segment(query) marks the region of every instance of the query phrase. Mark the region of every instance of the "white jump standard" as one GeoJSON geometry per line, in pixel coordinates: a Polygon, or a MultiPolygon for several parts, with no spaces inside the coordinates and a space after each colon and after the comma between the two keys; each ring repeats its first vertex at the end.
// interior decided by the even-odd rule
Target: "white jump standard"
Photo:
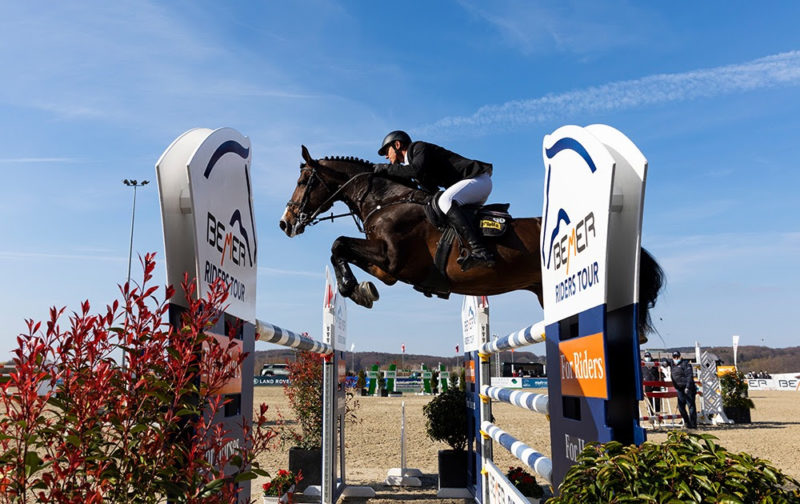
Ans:
{"type": "MultiPolygon", "coordinates": [[[[234,351],[249,353],[229,391],[224,392],[231,401],[215,419],[231,431],[231,447],[243,444],[242,418],[252,423],[254,360],[254,342],[256,338],[284,346],[326,355],[323,371],[323,438],[322,485],[317,490],[323,504],[333,504],[342,496],[368,498],[376,495],[371,487],[348,487],[345,482],[344,445],[345,422],[344,373],[339,374],[339,362],[345,362],[346,324],[346,308],[334,285],[326,284],[323,308],[323,341],[318,341],[256,319],[257,243],[249,172],[251,151],[249,139],[229,127],[216,130],[193,129],[178,137],[164,152],[156,165],[163,222],[168,285],[180,285],[186,273],[198,283],[197,296],[204,296],[212,282],[222,277],[229,289],[228,308],[215,327],[207,331],[227,341],[233,333],[234,351]]],[[[185,303],[181,293],[170,299],[170,321],[177,326],[185,303]]],[[[239,503],[250,502],[250,481],[240,483],[239,503]]]]}
{"type": "Polygon", "coordinates": [[[493,342],[489,342],[488,301],[465,297],[462,317],[466,365],[468,369],[468,406],[471,410],[468,477],[470,494],[480,503],[511,502],[522,504],[528,502],[492,463],[492,440],[507,449],[556,489],[587,442],[617,440],[625,444],[642,444],[646,434],[639,424],[638,402],[641,398],[638,333],[640,242],[642,211],[647,162],[635,145],[620,132],[604,124],[585,127],[564,126],[543,139],[543,158],[545,166],[541,239],[541,262],[544,321],[493,342]],[[516,348],[544,341],[547,350],[548,396],[490,386],[491,356],[504,349],[516,348]],[[551,459],[492,424],[491,400],[506,402],[532,412],[549,415],[551,459]]]}

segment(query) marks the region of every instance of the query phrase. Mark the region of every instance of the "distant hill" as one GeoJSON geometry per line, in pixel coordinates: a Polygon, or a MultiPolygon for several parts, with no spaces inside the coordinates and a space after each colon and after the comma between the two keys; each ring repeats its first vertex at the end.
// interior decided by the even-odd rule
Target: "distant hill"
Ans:
{"type": "MultiPolygon", "coordinates": [[[[771,374],[796,372],[800,371],[800,347],[772,348],[761,346],[739,346],[737,352],[737,365],[739,370],[745,373],[750,372],[765,371],[771,374]]],[[[725,365],[734,365],[733,350],[731,346],[724,347],[703,347],[702,350],[706,350],[717,355],[725,365]]],[[[694,347],[678,349],[682,352],[687,352],[694,355],[694,347]]]]}
{"type": "MultiPolygon", "coordinates": [[[[800,347],[772,348],[761,346],[739,346],[737,354],[737,363],[740,370],[746,373],[752,371],[765,371],[769,373],[787,373],[800,371],[800,347]]],[[[457,358],[415,354],[405,354],[374,352],[357,352],[348,355],[346,365],[348,370],[357,370],[370,367],[377,363],[382,370],[394,362],[399,367],[403,362],[406,369],[420,369],[422,362],[431,368],[441,363],[450,368],[463,365],[463,355],[457,358]]],[[[257,373],[265,363],[285,362],[294,359],[294,351],[286,349],[255,352],[255,369],[257,373]]],[[[531,352],[514,351],[513,358],[511,352],[501,352],[501,362],[545,362],[545,357],[531,352]]],[[[727,365],[733,365],[733,354],[732,347],[703,347],[702,349],[715,354],[727,365]]],[[[694,356],[694,347],[674,347],[662,349],[655,349],[648,347],[649,351],[670,353],[674,350],[679,350],[686,356],[694,356]]]]}

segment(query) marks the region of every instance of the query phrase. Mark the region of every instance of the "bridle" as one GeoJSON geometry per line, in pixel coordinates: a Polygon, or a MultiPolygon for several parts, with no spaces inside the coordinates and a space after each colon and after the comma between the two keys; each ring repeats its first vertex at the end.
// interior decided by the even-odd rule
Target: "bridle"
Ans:
{"type": "Polygon", "coordinates": [[[373,175],[372,171],[359,173],[353,176],[344,183],[338,189],[333,190],[318,173],[317,167],[305,164],[300,167],[301,172],[306,171],[310,171],[310,175],[306,183],[306,188],[300,201],[290,200],[287,204],[287,208],[298,208],[295,212],[299,225],[303,227],[312,226],[324,220],[333,220],[340,217],[347,216],[352,216],[359,230],[363,232],[362,227],[356,218],[356,214],[352,212],[336,215],[332,215],[319,218],[318,216],[328,205],[333,203],[338,195],[346,187],[355,180],[360,177],[366,175],[373,175]],[[314,187],[317,183],[321,184],[330,194],[326,200],[322,202],[314,212],[310,214],[305,210],[314,187]]]}

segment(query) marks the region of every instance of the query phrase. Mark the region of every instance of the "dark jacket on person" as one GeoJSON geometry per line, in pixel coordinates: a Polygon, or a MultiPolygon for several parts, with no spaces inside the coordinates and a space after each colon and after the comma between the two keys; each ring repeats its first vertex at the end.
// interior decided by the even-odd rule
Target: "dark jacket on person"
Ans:
{"type": "Polygon", "coordinates": [[[658,363],[652,363],[655,365],[649,366],[642,366],[642,381],[649,382],[662,381],[664,377],[663,374],[657,364],[658,363]]]}
{"type": "Polygon", "coordinates": [[[671,379],[675,387],[684,390],[688,388],[694,388],[695,386],[693,378],[693,370],[690,362],[682,358],[677,364],[671,361],[671,379]]]}
{"type": "Polygon", "coordinates": [[[437,145],[420,141],[410,143],[406,153],[408,165],[398,163],[388,164],[376,164],[376,173],[385,173],[389,175],[407,179],[414,179],[421,186],[432,192],[436,191],[439,187],[446,188],[462,180],[476,177],[483,174],[492,174],[492,164],[480,161],[468,159],[437,145]]]}

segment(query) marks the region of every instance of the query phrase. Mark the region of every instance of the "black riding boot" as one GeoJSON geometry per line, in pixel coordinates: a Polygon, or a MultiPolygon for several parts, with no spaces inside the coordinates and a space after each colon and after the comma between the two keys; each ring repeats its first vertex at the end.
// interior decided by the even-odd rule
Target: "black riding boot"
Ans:
{"type": "Polygon", "coordinates": [[[482,265],[490,268],[495,265],[495,260],[493,255],[484,245],[480,235],[473,225],[461,209],[458,203],[454,201],[446,215],[450,223],[458,234],[462,241],[465,241],[469,246],[471,253],[465,257],[459,259],[458,261],[461,266],[462,271],[466,271],[476,266],[482,265]]]}

